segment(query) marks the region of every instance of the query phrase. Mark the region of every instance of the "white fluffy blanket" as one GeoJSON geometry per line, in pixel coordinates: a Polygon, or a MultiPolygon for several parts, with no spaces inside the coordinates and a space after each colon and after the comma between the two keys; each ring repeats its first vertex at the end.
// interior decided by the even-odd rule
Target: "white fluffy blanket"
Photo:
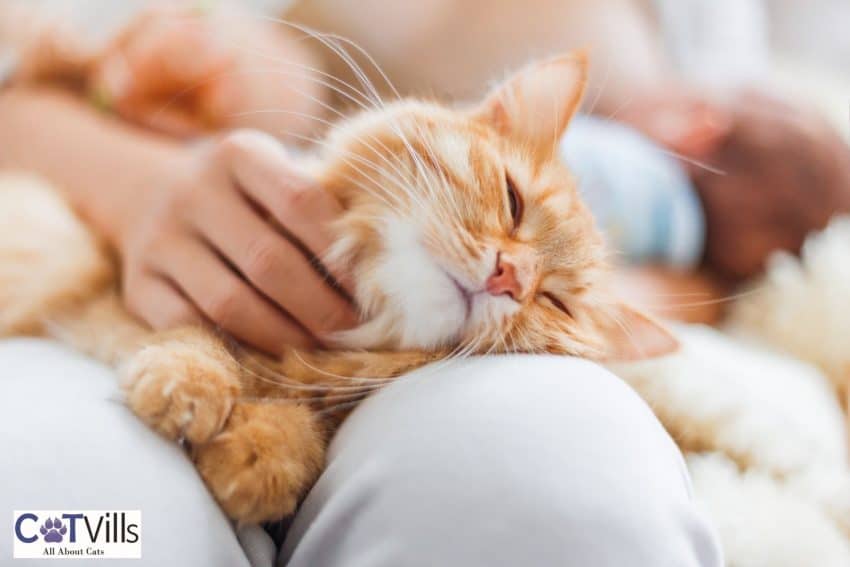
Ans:
{"type": "Polygon", "coordinates": [[[850,219],[836,219],[825,231],[808,239],[800,260],[784,254],[773,258],[766,276],[734,304],[731,322],[723,331],[697,326],[677,327],[684,348],[679,353],[665,358],[612,368],[644,397],[686,454],[696,494],[714,520],[730,567],[834,567],[850,565],[850,473],[842,399],[850,365],[850,219]]]}

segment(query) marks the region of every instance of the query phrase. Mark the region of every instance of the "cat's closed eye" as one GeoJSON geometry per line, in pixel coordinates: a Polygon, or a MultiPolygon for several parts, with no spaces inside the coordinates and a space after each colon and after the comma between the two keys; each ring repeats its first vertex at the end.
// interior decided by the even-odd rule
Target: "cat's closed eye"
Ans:
{"type": "Polygon", "coordinates": [[[515,231],[521,222],[523,210],[523,202],[514,182],[509,174],[506,171],[505,178],[510,212],[513,223],[513,230],[515,231]]]}
{"type": "Polygon", "coordinates": [[[540,294],[544,297],[558,309],[568,316],[572,318],[572,314],[568,307],[553,294],[549,292],[543,292],[540,294]]]}

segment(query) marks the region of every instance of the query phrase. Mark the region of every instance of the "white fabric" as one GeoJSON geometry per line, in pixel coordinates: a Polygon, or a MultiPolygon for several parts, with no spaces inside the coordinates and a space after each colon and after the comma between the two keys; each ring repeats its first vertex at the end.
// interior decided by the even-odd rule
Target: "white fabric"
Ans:
{"type": "MultiPolygon", "coordinates": [[[[249,561],[230,526],[180,449],[153,433],[121,404],[113,372],[52,342],[24,339],[0,341],[0,498],[0,517],[7,529],[0,530],[0,565],[19,567],[45,564],[42,560],[11,559],[12,511],[33,509],[142,510],[142,560],[101,560],[97,565],[208,567],[248,567],[249,561]]],[[[269,538],[256,526],[246,538],[254,543],[258,536],[269,538]]]]}
{"type": "Polygon", "coordinates": [[[850,3],[845,0],[810,0],[803,2],[796,0],[770,0],[769,10],[773,24],[771,38],[774,48],[786,57],[792,57],[820,67],[845,80],[850,79],[850,35],[847,30],[850,19],[850,3]]]}
{"type": "MultiPolygon", "coordinates": [[[[492,357],[419,370],[374,396],[351,416],[331,446],[329,466],[297,516],[279,564],[294,567],[445,565],[596,567],[632,565],[718,567],[721,563],[712,533],[691,499],[689,483],[681,456],[646,405],[625,384],[601,368],[583,361],[556,357],[492,357]]],[[[152,434],[118,402],[114,377],[110,371],[51,342],[32,340],[0,341],[0,448],[5,456],[0,474],[0,514],[10,518],[13,509],[141,509],[143,517],[143,560],[126,560],[126,565],[235,566],[270,566],[272,554],[269,537],[256,527],[242,534],[243,549],[180,449],[152,434]]],[[[0,549],[10,550],[10,530],[1,530],[0,549]]]]}
{"type": "Polygon", "coordinates": [[[634,387],[651,406],[668,430],[698,452],[686,454],[697,500],[705,503],[729,564],[736,567],[847,567],[850,563],[850,473],[848,466],[847,416],[843,408],[848,385],[850,314],[850,218],[838,217],[823,231],[808,237],[799,258],[782,252],[770,260],[767,273],[732,303],[725,332],[701,326],[678,326],[674,329],[682,347],[676,355],[611,368],[634,387]]]}
{"type": "Polygon", "coordinates": [[[752,81],[767,72],[770,59],[768,13],[764,0],[654,0],[658,10],[658,17],[670,55],[683,75],[693,80],[714,84],[733,84],[752,81]]]}
{"type": "Polygon", "coordinates": [[[554,567],[693,566],[714,567],[722,564],[712,533],[691,499],[687,474],[679,452],[646,405],[623,382],[598,366],[574,358],[517,356],[467,360],[438,370],[423,368],[370,399],[345,423],[331,447],[327,470],[305,502],[291,529],[279,564],[291,567],[517,566],[554,567]]]}

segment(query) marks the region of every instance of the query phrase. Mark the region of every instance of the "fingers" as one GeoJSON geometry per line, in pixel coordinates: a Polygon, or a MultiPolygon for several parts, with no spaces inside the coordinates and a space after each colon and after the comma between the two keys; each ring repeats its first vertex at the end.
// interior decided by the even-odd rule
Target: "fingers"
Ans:
{"type": "Polygon", "coordinates": [[[217,77],[231,69],[235,58],[232,48],[221,42],[208,22],[192,14],[179,11],[149,12],[126,30],[105,52],[94,74],[95,92],[125,117],[167,133],[187,136],[209,128],[207,106],[220,117],[226,114],[225,104],[233,103],[229,97],[223,97],[210,87],[217,82],[217,77]],[[215,95],[211,104],[204,102],[209,91],[215,95]]]}
{"type": "MultiPolygon", "coordinates": [[[[334,242],[328,226],[341,214],[341,207],[329,194],[314,185],[300,172],[280,143],[272,137],[258,132],[242,131],[229,135],[225,147],[226,156],[238,184],[250,197],[268,211],[280,224],[320,259],[334,242]]],[[[334,274],[338,281],[350,294],[352,290],[349,274],[334,274]]]]}
{"type": "Polygon", "coordinates": [[[302,329],[278,310],[235,274],[206,246],[200,240],[184,239],[156,260],[160,263],[156,267],[174,281],[202,314],[239,339],[269,353],[279,354],[285,344],[303,348],[315,347],[315,341],[302,329]]]}
{"type": "Polygon", "coordinates": [[[153,328],[159,330],[171,328],[183,325],[200,324],[204,319],[191,302],[184,298],[176,288],[166,280],[159,276],[152,274],[146,274],[129,280],[124,291],[128,307],[132,313],[146,322],[153,328]]]}
{"type": "Polygon", "coordinates": [[[222,255],[229,259],[244,276],[260,291],[283,308],[315,336],[321,337],[330,332],[353,327],[358,321],[352,306],[325,281],[299,249],[271,228],[244,200],[238,193],[234,192],[214,202],[210,201],[205,209],[198,211],[199,219],[198,229],[222,255]]]}

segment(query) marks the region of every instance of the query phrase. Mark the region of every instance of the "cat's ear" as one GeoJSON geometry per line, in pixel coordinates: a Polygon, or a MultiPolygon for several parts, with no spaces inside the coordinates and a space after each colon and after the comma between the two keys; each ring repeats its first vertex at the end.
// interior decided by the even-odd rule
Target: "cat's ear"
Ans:
{"type": "Polygon", "coordinates": [[[602,315],[595,318],[596,330],[602,341],[602,356],[598,357],[601,362],[629,362],[662,356],[677,351],[680,345],[677,339],[660,323],[636,309],[624,304],[616,304],[602,315]]]}
{"type": "Polygon", "coordinates": [[[586,86],[588,65],[586,52],[580,51],[531,64],[518,72],[496,87],[474,111],[476,118],[487,123],[501,134],[528,145],[537,153],[551,155],[571,119],[579,107],[586,86]]]}

